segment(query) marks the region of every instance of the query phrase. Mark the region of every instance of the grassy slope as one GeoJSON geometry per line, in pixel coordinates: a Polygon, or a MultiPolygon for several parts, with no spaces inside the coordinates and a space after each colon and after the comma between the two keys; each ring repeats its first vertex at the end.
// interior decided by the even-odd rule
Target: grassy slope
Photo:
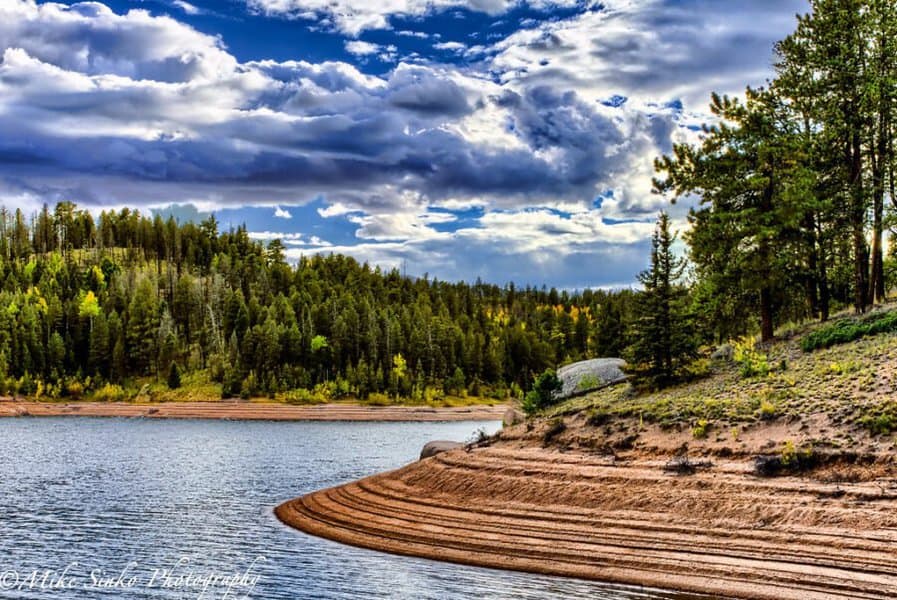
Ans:
{"type": "Polygon", "coordinates": [[[820,326],[813,325],[790,331],[768,349],[771,371],[767,376],[743,377],[737,364],[724,360],[712,362],[709,377],[666,390],[639,394],[628,385],[610,388],[564,403],[546,412],[550,422],[534,433],[552,438],[553,443],[574,447],[672,451],[687,444],[691,452],[730,455],[787,452],[791,448],[862,455],[891,456],[897,448],[894,432],[897,428],[897,334],[883,334],[807,354],[800,349],[800,338],[820,326]]]}

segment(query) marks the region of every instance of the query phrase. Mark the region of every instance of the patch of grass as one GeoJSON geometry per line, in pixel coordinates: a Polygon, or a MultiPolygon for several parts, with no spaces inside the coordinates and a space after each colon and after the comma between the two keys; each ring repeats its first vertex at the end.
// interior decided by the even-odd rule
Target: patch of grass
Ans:
{"type": "Polygon", "coordinates": [[[697,423],[692,429],[692,434],[695,439],[703,439],[707,438],[710,426],[710,422],[705,419],[700,419],[697,423]]]}
{"type": "Polygon", "coordinates": [[[822,348],[826,348],[854,341],[864,337],[897,331],[897,311],[874,313],[860,319],[843,319],[829,326],[821,328],[805,336],[801,341],[801,349],[805,352],[811,352],[822,348]]]}
{"type": "Polygon", "coordinates": [[[886,436],[897,430],[897,402],[891,401],[877,409],[873,414],[869,414],[862,417],[858,421],[860,425],[869,431],[872,435],[881,436],[886,436]]]}

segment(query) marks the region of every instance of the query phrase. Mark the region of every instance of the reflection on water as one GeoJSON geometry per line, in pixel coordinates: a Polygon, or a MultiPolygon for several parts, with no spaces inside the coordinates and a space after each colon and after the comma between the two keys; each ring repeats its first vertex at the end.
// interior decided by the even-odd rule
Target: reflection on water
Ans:
{"type": "Polygon", "coordinates": [[[683,598],[651,591],[615,588],[589,582],[459,566],[362,550],[307,536],[282,526],[272,514],[273,506],[294,496],[400,466],[415,459],[424,442],[434,439],[466,440],[481,423],[297,423],[68,418],[4,419],[0,424],[0,598],[251,598],[255,599],[336,598],[482,599],[501,598],[587,598],[592,599],[683,598]]]}

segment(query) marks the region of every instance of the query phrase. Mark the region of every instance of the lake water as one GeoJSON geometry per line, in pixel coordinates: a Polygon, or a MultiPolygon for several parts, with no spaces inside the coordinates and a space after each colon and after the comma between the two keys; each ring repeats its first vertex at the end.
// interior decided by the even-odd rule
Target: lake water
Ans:
{"type": "MultiPolygon", "coordinates": [[[[467,440],[483,423],[304,423],[68,418],[0,419],[0,598],[296,599],[417,598],[437,599],[558,598],[606,599],[683,598],[675,595],[605,586],[589,582],[467,567],[377,553],[308,536],[281,525],[272,514],[273,506],[298,495],[400,466],[416,459],[422,444],[433,439],[467,440]]],[[[484,427],[491,432],[500,425],[492,422],[484,427]]]]}

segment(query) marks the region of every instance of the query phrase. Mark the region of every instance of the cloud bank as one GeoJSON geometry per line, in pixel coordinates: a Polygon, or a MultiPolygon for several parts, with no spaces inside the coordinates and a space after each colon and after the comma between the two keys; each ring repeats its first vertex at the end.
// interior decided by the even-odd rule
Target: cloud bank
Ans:
{"type": "Polygon", "coordinates": [[[32,0],[0,0],[0,202],[32,209],[42,202],[69,199],[91,206],[154,206],[188,202],[205,209],[265,205],[285,234],[310,234],[311,223],[290,208],[323,201],[315,226],[351,228],[355,242],[328,247],[387,265],[408,261],[417,273],[429,272],[444,278],[487,278],[570,287],[627,283],[644,264],[651,219],[664,202],[650,193],[651,163],[676,140],[692,137],[710,91],[737,92],[770,76],[771,44],[787,33],[804,1],[686,0],[607,1],[601,9],[577,2],[528,2],[535,8],[582,5],[582,11],[569,18],[526,25],[491,46],[445,47],[465,60],[440,64],[402,56],[402,48],[354,38],[367,30],[389,28],[392,17],[423,17],[459,7],[487,15],[503,15],[519,4],[514,1],[399,0],[381,3],[304,0],[253,0],[250,9],[282,17],[312,16],[346,36],[344,46],[360,62],[287,60],[238,61],[221,37],[205,34],[173,17],[135,10],[119,15],[101,3],[38,4],[32,0]],[[387,56],[396,65],[382,76],[365,72],[363,61],[371,55],[387,56]]]}

